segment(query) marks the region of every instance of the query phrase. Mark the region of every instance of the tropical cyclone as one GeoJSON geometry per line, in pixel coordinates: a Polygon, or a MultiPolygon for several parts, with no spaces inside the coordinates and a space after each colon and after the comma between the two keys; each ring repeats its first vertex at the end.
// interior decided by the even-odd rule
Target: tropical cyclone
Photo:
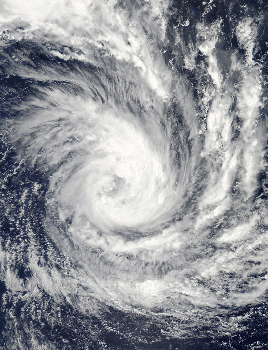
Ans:
{"type": "MultiPolygon", "coordinates": [[[[212,326],[214,334],[236,333],[240,318],[232,323],[227,317],[230,310],[258,305],[265,302],[267,286],[267,207],[264,176],[266,169],[265,143],[267,138],[263,117],[263,63],[253,56],[257,46],[258,24],[251,15],[232,23],[232,34],[236,39],[236,47],[226,49],[224,31],[227,27],[221,19],[205,20],[206,13],[212,10],[213,4],[207,2],[201,19],[182,19],[179,8],[175,11],[179,24],[169,33],[173,8],[167,2],[155,1],[126,6],[119,2],[81,1],[41,3],[43,12],[30,0],[31,14],[24,2],[6,1],[1,16],[3,89],[1,130],[3,134],[3,180],[4,210],[1,278],[6,284],[6,310],[9,298],[23,300],[52,324],[57,323],[57,317],[48,318],[40,305],[49,297],[58,308],[71,307],[75,314],[72,318],[95,317],[108,329],[103,315],[110,307],[132,317],[145,317],[170,337],[190,337],[193,330],[212,326]],[[21,267],[28,271],[27,279],[22,277],[21,267]]],[[[31,319],[31,312],[25,307],[25,315],[31,319]]],[[[147,334],[147,339],[153,339],[155,335],[147,334]]]]}

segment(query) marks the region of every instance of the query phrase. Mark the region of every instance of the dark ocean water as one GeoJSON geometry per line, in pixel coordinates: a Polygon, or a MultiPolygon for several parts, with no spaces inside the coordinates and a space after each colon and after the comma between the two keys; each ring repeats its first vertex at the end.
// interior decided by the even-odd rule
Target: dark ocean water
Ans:
{"type": "Polygon", "coordinates": [[[96,0],[18,1],[5,0],[0,5],[0,160],[1,177],[0,232],[0,345],[2,349],[87,350],[141,349],[166,350],[268,349],[268,326],[267,293],[268,284],[267,137],[267,6],[265,1],[100,1],[96,0]]]}

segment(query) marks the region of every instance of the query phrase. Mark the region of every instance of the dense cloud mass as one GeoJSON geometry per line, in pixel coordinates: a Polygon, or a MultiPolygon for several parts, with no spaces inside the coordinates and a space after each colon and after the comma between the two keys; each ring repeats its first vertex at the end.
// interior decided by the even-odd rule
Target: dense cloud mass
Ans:
{"type": "Polygon", "coordinates": [[[264,349],[268,347],[267,328],[268,324],[267,297],[268,280],[267,149],[267,6],[264,1],[210,0],[201,1],[135,0],[131,1],[81,0],[34,1],[4,0],[0,7],[0,145],[1,149],[0,264],[1,329],[0,345],[4,349],[86,349],[90,350],[141,349],[179,350],[218,349],[264,349]]]}

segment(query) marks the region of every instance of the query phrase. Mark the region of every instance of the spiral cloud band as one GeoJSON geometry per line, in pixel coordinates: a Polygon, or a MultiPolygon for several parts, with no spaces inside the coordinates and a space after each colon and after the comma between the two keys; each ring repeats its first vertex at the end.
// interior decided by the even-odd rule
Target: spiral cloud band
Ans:
{"type": "Polygon", "coordinates": [[[266,73],[265,26],[267,7],[262,1],[240,4],[236,1],[173,2],[156,0],[127,2],[90,0],[24,1],[5,0],[1,6],[0,24],[1,38],[1,249],[0,260],[2,308],[1,317],[2,347],[8,349],[237,349],[242,344],[246,350],[268,345],[267,337],[262,330],[268,323],[267,312],[267,187],[266,73]]]}

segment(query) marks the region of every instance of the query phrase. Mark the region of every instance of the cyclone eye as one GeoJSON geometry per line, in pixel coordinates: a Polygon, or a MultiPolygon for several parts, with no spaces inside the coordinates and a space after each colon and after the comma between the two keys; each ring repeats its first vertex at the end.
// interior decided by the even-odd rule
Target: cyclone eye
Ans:
{"type": "Polygon", "coordinates": [[[100,197],[116,197],[120,192],[123,188],[125,183],[124,179],[121,178],[115,175],[113,176],[108,176],[106,179],[106,176],[103,180],[103,184],[100,192],[98,193],[100,197]]]}

